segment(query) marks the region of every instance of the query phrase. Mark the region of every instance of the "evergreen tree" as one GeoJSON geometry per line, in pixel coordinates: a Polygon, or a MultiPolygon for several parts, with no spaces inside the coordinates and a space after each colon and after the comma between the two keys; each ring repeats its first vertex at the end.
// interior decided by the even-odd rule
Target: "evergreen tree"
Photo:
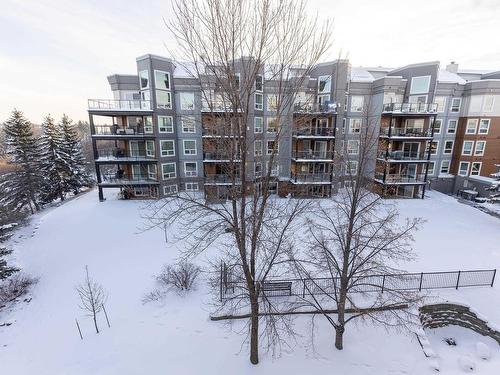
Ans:
{"type": "Polygon", "coordinates": [[[0,204],[13,207],[14,210],[20,210],[28,206],[32,213],[36,210],[40,210],[38,199],[43,183],[43,176],[39,168],[40,150],[37,140],[33,134],[32,124],[25,118],[22,112],[15,109],[8,120],[4,124],[6,155],[8,162],[15,165],[16,170],[2,176],[0,183],[0,188],[2,191],[0,198],[0,204]]]}
{"type": "Polygon", "coordinates": [[[86,168],[87,163],[83,155],[81,145],[76,127],[72,123],[68,116],[64,115],[63,116],[59,125],[62,136],[62,146],[61,155],[66,171],[64,178],[65,191],[71,191],[75,194],[79,193],[80,188],[90,186],[92,185],[92,179],[86,168]]]}
{"type": "Polygon", "coordinates": [[[61,128],[55,124],[53,118],[48,115],[42,124],[42,135],[40,139],[41,156],[40,161],[40,167],[43,172],[44,178],[44,184],[42,200],[47,203],[59,198],[64,201],[64,178],[67,173],[67,169],[63,160],[62,154],[64,145],[61,128]]]}
{"type": "MultiPolygon", "coordinates": [[[[3,243],[8,240],[11,235],[13,230],[25,219],[25,214],[19,211],[13,210],[12,207],[4,206],[0,206],[0,281],[8,277],[14,273],[18,271],[18,269],[7,264],[5,257],[12,252],[12,251],[3,246],[3,243]]],[[[2,191],[0,189],[0,195],[2,195],[2,191]]]]}

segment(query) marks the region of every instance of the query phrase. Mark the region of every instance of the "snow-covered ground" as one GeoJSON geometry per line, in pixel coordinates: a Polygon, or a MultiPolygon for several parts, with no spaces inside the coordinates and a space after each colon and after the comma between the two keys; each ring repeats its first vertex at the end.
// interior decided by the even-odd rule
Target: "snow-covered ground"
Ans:
{"type": "MultiPolygon", "coordinates": [[[[25,271],[40,278],[30,303],[19,305],[12,311],[0,311],[0,323],[12,322],[12,326],[0,327],[0,374],[32,375],[85,374],[105,375],[120,374],[327,374],[434,374],[414,335],[386,331],[368,324],[351,325],[346,332],[345,349],[341,352],[334,350],[332,329],[319,318],[314,351],[309,342],[310,319],[298,317],[296,324],[300,336],[278,359],[261,352],[261,363],[256,367],[249,365],[246,347],[241,347],[242,335],[229,330],[222,324],[209,321],[208,290],[202,282],[197,291],[185,297],[170,294],[162,303],[142,304],[141,298],[154,287],[153,275],[161,269],[162,264],[173,261],[178,253],[177,245],[166,245],[163,232],[159,230],[141,233],[140,202],[109,199],[103,203],[98,202],[96,192],[89,192],[63,205],[34,216],[29,226],[20,229],[12,239],[16,260],[25,271]],[[85,265],[89,266],[90,274],[105,287],[109,295],[107,308],[111,323],[111,329],[101,320],[102,333],[94,334],[90,318],[82,316],[75,288],[83,279],[85,265]],[[74,318],[79,319],[85,340],[80,340],[74,318]]],[[[431,192],[426,200],[401,200],[396,203],[404,215],[424,217],[427,221],[416,235],[415,249],[419,258],[404,268],[413,271],[436,271],[500,267],[500,220],[439,193],[431,192]]],[[[497,374],[500,367],[500,350],[490,340],[454,326],[447,331],[439,330],[428,332],[429,339],[438,355],[442,374],[456,374],[461,371],[459,361],[467,356],[476,363],[475,373],[497,374]],[[491,349],[491,359],[484,361],[476,355],[476,345],[480,340],[491,349]],[[443,346],[441,338],[456,335],[459,345],[453,348],[443,346]]],[[[500,287],[476,288],[435,292],[436,298],[464,302],[500,327],[500,287]]]]}

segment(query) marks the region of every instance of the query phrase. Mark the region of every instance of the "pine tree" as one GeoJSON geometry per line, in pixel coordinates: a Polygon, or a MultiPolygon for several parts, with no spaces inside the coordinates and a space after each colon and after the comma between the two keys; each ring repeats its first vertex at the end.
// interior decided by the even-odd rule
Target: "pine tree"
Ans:
{"type": "Polygon", "coordinates": [[[41,156],[40,161],[40,167],[45,177],[42,198],[42,200],[47,203],[59,198],[63,201],[65,196],[64,180],[68,173],[62,156],[64,145],[61,128],[55,124],[53,118],[48,115],[42,124],[42,135],[40,139],[41,156]]]}
{"type": "Polygon", "coordinates": [[[38,162],[40,158],[40,149],[37,140],[33,134],[32,124],[25,118],[22,112],[15,109],[8,120],[4,124],[6,155],[8,162],[14,164],[17,169],[13,172],[8,173],[1,177],[0,188],[2,191],[0,198],[0,204],[8,206],[12,206],[14,210],[21,210],[26,207],[29,207],[32,213],[36,210],[40,210],[38,199],[43,183],[43,176],[39,168],[38,162]]]}
{"type": "Polygon", "coordinates": [[[83,155],[81,145],[77,131],[71,120],[64,114],[59,124],[63,140],[62,145],[61,155],[66,171],[64,178],[65,191],[71,191],[75,194],[79,193],[80,188],[90,186],[92,185],[92,179],[85,167],[86,165],[86,161],[83,155]]]}

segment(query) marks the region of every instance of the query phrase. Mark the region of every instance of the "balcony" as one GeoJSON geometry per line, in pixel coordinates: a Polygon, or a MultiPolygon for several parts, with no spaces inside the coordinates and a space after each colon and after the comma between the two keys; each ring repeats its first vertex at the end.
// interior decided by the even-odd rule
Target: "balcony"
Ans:
{"type": "Polygon", "coordinates": [[[128,126],[126,127],[115,124],[113,125],[98,125],[94,126],[95,132],[91,137],[104,139],[108,138],[117,139],[121,139],[154,138],[153,129],[150,127],[146,127],[143,125],[128,126]]]}
{"type": "Polygon", "coordinates": [[[437,113],[437,103],[388,103],[383,105],[383,113],[391,114],[396,115],[433,115],[437,113]]]}
{"type": "Polygon", "coordinates": [[[425,174],[408,175],[402,174],[386,174],[384,178],[384,173],[377,173],[375,176],[375,181],[383,184],[392,185],[405,184],[409,185],[416,184],[425,184],[425,174]]]}
{"type": "Polygon", "coordinates": [[[330,127],[302,127],[304,128],[293,129],[292,134],[294,137],[301,138],[335,138],[335,129],[330,127]]]}
{"type": "Polygon", "coordinates": [[[331,178],[332,174],[330,173],[292,173],[291,178],[291,182],[295,184],[331,184],[331,178]]]}
{"type": "Polygon", "coordinates": [[[120,170],[113,174],[102,174],[102,181],[98,184],[101,186],[113,187],[128,186],[153,185],[158,183],[156,176],[150,175],[134,175],[134,176],[124,173],[120,170]]]}
{"type": "Polygon", "coordinates": [[[320,103],[298,102],[299,103],[294,103],[293,108],[294,113],[299,114],[336,114],[337,110],[337,103],[333,102],[320,103]]]}
{"type": "Polygon", "coordinates": [[[91,111],[114,112],[112,111],[121,112],[140,112],[144,111],[151,112],[152,108],[151,102],[148,100],[124,100],[102,99],[88,99],[88,110],[91,111]]]}
{"type": "Polygon", "coordinates": [[[240,153],[233,153],[221,151],[205,151],[204,153],[203,151],[203,156],[204,162],[239,162],[241,161],[241,157],[240,153]]]}
{"type": "Polygon", "coordinates": [[[297,161],[310,161],[331,162],[332,160],[334,155],[333,151],[318,151],[309,150],[305,151],[296,151],[292,152],[292,158],[296,160],[297,161]]]}
{"type": "Polygon", "coordinates": [[[114,148],[115,149],[98,150],[98,157],[95,161],[96,163],[105,164],[123,164],[148,163],[155,163],[156,161],[155,156],[145,152],[146,151],[128,151],[124,149],[114,148]]]}
{"type": "Polygon", "coordinates": [[[410,151],[396,150],[387,152],[383,151],[379,152],[377,158],[389,162],[395,162],[393,163],[402,162],[427,162],[427,152],[416,152],[410,151]]]}
{"type": "Polygon", "coordinates": [[[227,174],[206,174],[205,177],[205,184],[212,185],[228,185],[233,184],[233,182],[236,184],[241,184],[241,178],[238,176],[234,176],[234,177],[227,174]]]}
{"type": "Polygon", "coordinates": [[[390,138],[421,138],[428,139],[426,138],[432,139],[432,132],[430,129],[414,128],[405,128],[385,127],[380,129],[379,137],[390,138]]]}

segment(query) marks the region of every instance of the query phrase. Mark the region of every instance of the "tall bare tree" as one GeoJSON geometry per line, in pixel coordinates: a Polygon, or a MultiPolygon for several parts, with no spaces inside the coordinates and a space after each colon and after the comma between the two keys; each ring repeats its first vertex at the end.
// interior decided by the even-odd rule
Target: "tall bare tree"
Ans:
{"type": "Polygon", "coordinates": [[[199,80],[204,108],[202,119],[204,130],[218,136],[204,151],[226,161],[213,171],[206,171],[208,182],[224,180],[225,188],[212,191],[206,187],[206,194],[211,198],[223,197],[227,202],[214,204],[195,194],[179,193],[154,204],[148,214],[151,224],[164,228],[166,224],[178,223],[177,228],[183,228],[176,238],[182,238],[188,243],[187,256],[197,254],[215,243],[228,245],[228,257],[245,280],[244,303],[237,306],[249,308],[250,362],[257,365],[259,359],[259,320],[261,285],[273,271],[273,266],[280,262],[288,245],[287,235],[293,230],[295,219],[307,209],[308,204],[300,200],[283,202],[270,197],[275,185],[280,142],[286,136],[292,120],[289,109],[293,105],[296,95],[308,78],[312,68],[327,51],[331,43],[330,22],[321,22],[307,14],[305,2],[288,0],[174,0],[173,5],[173,21],[167,25],[177,39],[179,48],[176,59],[181,66],[183,61],[192,61],[184,66],[199,80]],[[253,118],[254,109],[264,106],[262,86],[271,92],[265,105],[274,112],[275,121],[264,130],[263,135],[255,136],[253,118]],[[261,147],[265,145],[265,152],[254,152],[254,140],[261,140],[261,147]]]}
{"type": "Polygon", "coordinates": [[[85,266],[85,279],[83,283],[76,287],[77,292],[79,296],[81,303],[80,308],[90,316],[92,317],[97,334],[99,331],[97,320],[97,316],[99,312],[103,311],[105,303],[107,299],[107,295],[102,285],[97,282],[90,277],[89,273],[88,266],[85,266]]]}

